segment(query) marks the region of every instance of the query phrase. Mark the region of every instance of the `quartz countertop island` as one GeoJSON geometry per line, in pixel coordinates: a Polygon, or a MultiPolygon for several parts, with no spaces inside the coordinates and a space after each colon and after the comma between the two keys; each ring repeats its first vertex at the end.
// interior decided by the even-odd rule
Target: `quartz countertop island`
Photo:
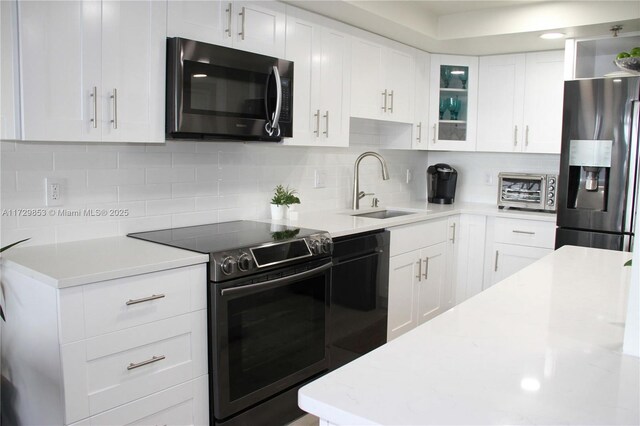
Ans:
{"type": "Polygon", "coordinates": [[[566,246],[430,321],[349,364],[303,387],[299,393],[299,404],[302,409],[320,418],[324,425],[384,424],[389,425],[458,424],[506,425],[523,424],[608,424],[638,424],[640,420],[640,358],[622,354],[622,347],[630,270],[622,265],[632,257],[630,253],[566,246]]]}

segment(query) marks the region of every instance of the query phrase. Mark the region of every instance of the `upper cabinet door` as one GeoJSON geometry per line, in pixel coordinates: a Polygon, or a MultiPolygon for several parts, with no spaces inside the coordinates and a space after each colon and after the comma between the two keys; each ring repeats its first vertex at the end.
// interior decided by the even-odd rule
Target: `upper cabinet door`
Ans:
{"type": "Polygon", "coordinates": [[[102,140],[107,141],[140,142],[161,142],[165,140],[164,129],[166,32],[166,5],[161,2],[151,1],[104,1],[103,5],[102,36],[102,126],[102,140]]]}
{"type": "Polygon", "coordinates": [[[479,85],[478,106],[477,151],[511,152],[522,150],[524,139],[523,114],[525,64],[525,54],[520,54],[510,55],[487,56],[479,58],[479,85]]]}
{"type": "Polygon", "coordinates": [[[94,141],[101,139],[101,130],[98,124],[100,111],[100,62],[101,3],[97,1],[18,1],[21,84],[22,122],[22,138],[26,140],[79,141],[94,141]]]}
{"type": "Polygon", "coordinates": [[[414,86],[414,75],[415,69],[414,58],[412,54],[408,49],[404,50],[389,48],[386,52],[383,62],[383,68],[385,72],[385,82],[384,89],[387,90],[387,114],[385,119],[401,122],[413,123],[415,87],[414,86]]]}
{"type": "Polygon", "coordinates": [[[232,4],[234,14],[235,30],[233,34],[233,47],[239,49],[280,58],[285,57],[285,33],[286,17],[284,4],[272,1],[252,2],[243,2],[237,1],[232,4]]]}
{"type": "Polygon", "coordinates": [[[474,151],[476,142],[477,97],[478,89],[478,58],[466,56],[432,55],[431,60],[430,108],[429,149],[434,150],[457,151],[474,151]]]}
{"type": "Polygon", "coordinates": [[[380,45],[367,40],[353,38],[351,45],[351,117],[381,119],[383,110],[385,111],[388,106],[387,92],[382,89],[383,83],[382,64],[384,48],[380,45]]]}
{"type": "Polygon", "coordinates": [[[564,66],[564,55],[562,50],[545,52],[527,53],[526,58],[526,75],[524,95],[524,151],[535,153],[560,153],[561,143],[564,84],[563,74],[564,66]]]}
{"type": "Polygon", "coordinates": [[[417,52],[415,64],[414,123],[411,148],[419,150],[426,150],[428,145],[429,129],[429,95],[430,97],[429,87],[430,55],[425,52],[417,52]]]}
{"type": "Polygon", "coordinates": [[[167,33],[168,37],[179,37],[219,45],[231,46],[232,42],[232,30],[233,6],[231,2],[192,0],[168,1],[168,12],[167,33]]]}

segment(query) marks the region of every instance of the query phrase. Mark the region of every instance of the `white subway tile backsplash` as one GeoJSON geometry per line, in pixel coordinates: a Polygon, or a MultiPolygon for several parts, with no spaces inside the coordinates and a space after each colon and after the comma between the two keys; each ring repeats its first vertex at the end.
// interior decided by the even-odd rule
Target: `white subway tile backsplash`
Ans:
{"type": "Polygon", "coordinates": [[[195,181],[196,173],[196,169],[189,167],[180,167],[176,168],[146,168],[146,184],[163,183],[170,183],[193,182],[195,181]]]}
{"type": "Polygon", "coordinates": [[[177,199],[157,200],[150,200],[146,202],[146,211],[148,216],[192,212],[195,210],[195,199],[191,198],[181,198],[177,199]]]}
{"type": "MultiPolygon", "coordinates": [[[[117,152],[61,152],[55,151],[55,166],[56,170],[70,170],[83,169],[87,170],[96,169],[109,169],[117,167],[117,152]]],[[[37,153],[29,153],[29,155],[34,155],[37,153]]]]}
{"type": "Polygon", "coordinates": [[[165,184],[132,185],[123,185],[118,187],[118,201],[122,202],[127,201],[149,200],[162,199],[167,199],[171,198],[171,184],[165,184]]]}
{"type": "Polygon", "coordinates": [[[145,169],[97,169],[97,170],[88,170],[87,186],[90,188],[110,186],[145,184],[145,169]]]}
{"type": "Polygon", "coordinates": [[[199,182],[197,183],[176,183],[172,184],[172,198],[198,197],[207,196],[218,195],[218,182],[199,182]]]}
{"type": "Polygon", "coordinates": [[[119,152],[118,155],[118,167],[123,169],[130,168],[161,167],[171,167],[171,153],[156,153],[152,152],[126,153],[119,152]]]}
{"type": "MultiPolygon", "coordinates": [[[[269,217],[269,203],[276,185],[281,184],[296,189],[303,204],[295,207],[300,211],[349,208],[351,204],[354,161],[363,151],[380,151],[380,124],[366,120],[353,120],[349,148],[292,147],[271,143],[169,141],[165,144],[86,144],[1,142],[1,205],[2,209],[45,207],[44,178],[50,176],[64,179],[64,209],[125,209],[130,214],[123,216],[2,217],[1,242],[7,243],[18,238],[37,236],[29,245],[92,238],[222,221],[269,217]],[[315,170],[325,173],[325,188],[314,188],[315,170]]],[[[497,171],[557,171],[560,156],[405,151],[383,150],[382,154],[388,162],[391,180],[382,182],[379,162],[371,157],[361,163],[361,189],[375,194],[383,206],[426,198],[426,167],[437,162],[449,163],[459,170],[457,200],[495,202],[495,185],[484,184],[486,173],[497,176],[497,171]],[[412,170],[413,180],[406,184],[406,169],[412,170]]],[[[369,195],[364,202],[371,203],[369,195]]]]}
{"type": "Polygon", "coordinates": [[[27,152],[10,151],[2,153],[0,163],[1,170],[5,172],[10,171],[21,171],[44,170],[53,170],[54,160],[54,156],[53,152],[27,152]]]}

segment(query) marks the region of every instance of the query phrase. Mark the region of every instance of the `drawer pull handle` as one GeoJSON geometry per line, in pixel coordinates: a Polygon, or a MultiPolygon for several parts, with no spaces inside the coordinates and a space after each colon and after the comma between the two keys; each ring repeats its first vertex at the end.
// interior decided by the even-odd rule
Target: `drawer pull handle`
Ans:
{"type": "Polygon", "coordinates": [[[419,280],[417,281],[421,281],[422,273],[422,259],[421,259],[417,261],[418,271],[418,275],[415,277],[419,280]]]}
{"type": "Polygon", "coordinates": [[[423,275],[424,279],[426,280],[428,279],[429,265],[429,257],[427,257],[424,259],[425,265],[425,271],[423,275]]]}
{"type": "Polygon", "coordinates": [[[535,232],[528,231],[512,230],[512,232],[518,234],[535,235],[535,232]]]}
{"type": "Polygon", "coordinates": [[[126,303],[127,306],[141,303],[158,299],[164,298],[166,294],[161,294],[155,295],[155,294],[148,297],[137,299],[129,299],[126,303]]]}
{"type": "Polygon", "coordinates": [[[127,370],[131,370],[150,364],[163,360],[166,358],[163,354],[159,356],[154,356],[150,359],[136,363],[131,363],[127,366],[127,370]]]}

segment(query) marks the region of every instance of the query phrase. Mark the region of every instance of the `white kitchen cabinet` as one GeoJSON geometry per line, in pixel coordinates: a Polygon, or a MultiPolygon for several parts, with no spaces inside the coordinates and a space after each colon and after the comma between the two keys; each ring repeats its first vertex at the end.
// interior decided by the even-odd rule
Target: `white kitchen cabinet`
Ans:
{"type": "Polygon", "coordinates": [[[448,231],[448,219],[443,219],[404,226],[391,229],[389,284],[388,339],[390,340],[433,318],[448,309],[448,299],[453,291],[449,288],[452,282],[447,274],[450,269],[448,255],[449,250],[447,240],[451,235],[448,231]]]}
{"type": "Polygon", "coordinates": [[[0,139],[5,140],[14,140],[19,139],[20,133],[20,128],[19,119],[20,115],[19,102],[19,82],[18,78],[19,72],[18,65],[17,2],[2,1],[0,5],[0,50],[2,53],[0,60],[0,139]]]}
{"type": "Polygon", "coordinates": [[[469,56],[458,56],[434,54],[431,58],[430,72],[429,135],[428,150],[457,151],[474,151],[476,143],[476,128],[478,85],[478,58],[469,56]]]}
{"type": "Polygon", "coordinates": [[[629,52],[632,48],[640,46],[640,31],[635,31],[629,32],[625,31],[612,38],[609,34],[594,37],[590,37],[575,39],[567,39],[565,42],[565,56],[564,79],[569,80],[585,78],[601,78],[608,74],[623,72],[616,65],[613,60],[619,52],[629,52]]]}
{"type": "Polygon", "coordinates": [[[18,2],[21,73],[22,140],[85,141],[164,142],[164,113],[166,34],[166,3],[157,1],[104,2],[87,0],[59,2],[36,1],[18,2]]]}
{"type": "Polygon", "coordinates": [[[208,387],[206,291],[206,264],[201,264],[59,289],[38,280],[9,265],[3,265],[3,283],[5,287],[5,305],[8,321],[3,324],[2,343],[3,374],[11,385],[14,397],[12,405],[20,424],[48,424],[121,425],[133,422],[160,421],[164,424],[208,424],[208,387]]]}
{"type": "Polygon", "coordinates": [[[555,222],[550,221],[515,219],[497,217],[499,218],[491,218],[487,228],[487,252],[485,258],[485,266],[489,278],[485,280],[485,289],[518,271],[553,251],[555,243],[555,222]]]}
{"type": "Polygon", "coordinates": [[[480,76],[479,87],[477,151],[506,152],[560,153],[563,94],[563,51],[558,51],[480,57],[480,76]]]}
{"type": "Polygon", "coordinates": [[[351,44],[351,116],[355,117],[409,123],[413,123],[414,99],[414,61],[412,49],[397,43],[373,41],[354,37],[351,44]]]}
{"type": "Polygon", "coordinates": [[[484,260],[487,217],[483,215],[461,214],[457,229],[456,238],[457,245],[456,250],[457,258],[455,264],[456,273],[455,284],[455,303],[456,305],[479,293],[483,290],[484,260]]]}
{"type": "Polygon", "coordinates": [[[411,148],[418,150],[426,150],[428,146],[429,128],[429,100],[430,92],[429,88],[430,80],[430,54],[425,52],[417,51],[416,55],[415,76],[415,104],[413,130],[411,148]]]}
{"type": "Polygon", "coordinates": [[[294,102],[294,119],[293,137],[284,139],[285,145],[336,146],[348,146],[349,135],[350,76],[349,35],[334,28],[337,24],[289,6],[287,12],[286,45],[286,59],[295,62],[294,102]]]}
{"type": "Polygon", "coordinates": [[[168,1],[168,36],[185,38],[280,58],[285,57],[285,29],[286,17],[284,4],[272,1],[258,1],[254,2],[205,0],[201,1],[168,1]]]}

